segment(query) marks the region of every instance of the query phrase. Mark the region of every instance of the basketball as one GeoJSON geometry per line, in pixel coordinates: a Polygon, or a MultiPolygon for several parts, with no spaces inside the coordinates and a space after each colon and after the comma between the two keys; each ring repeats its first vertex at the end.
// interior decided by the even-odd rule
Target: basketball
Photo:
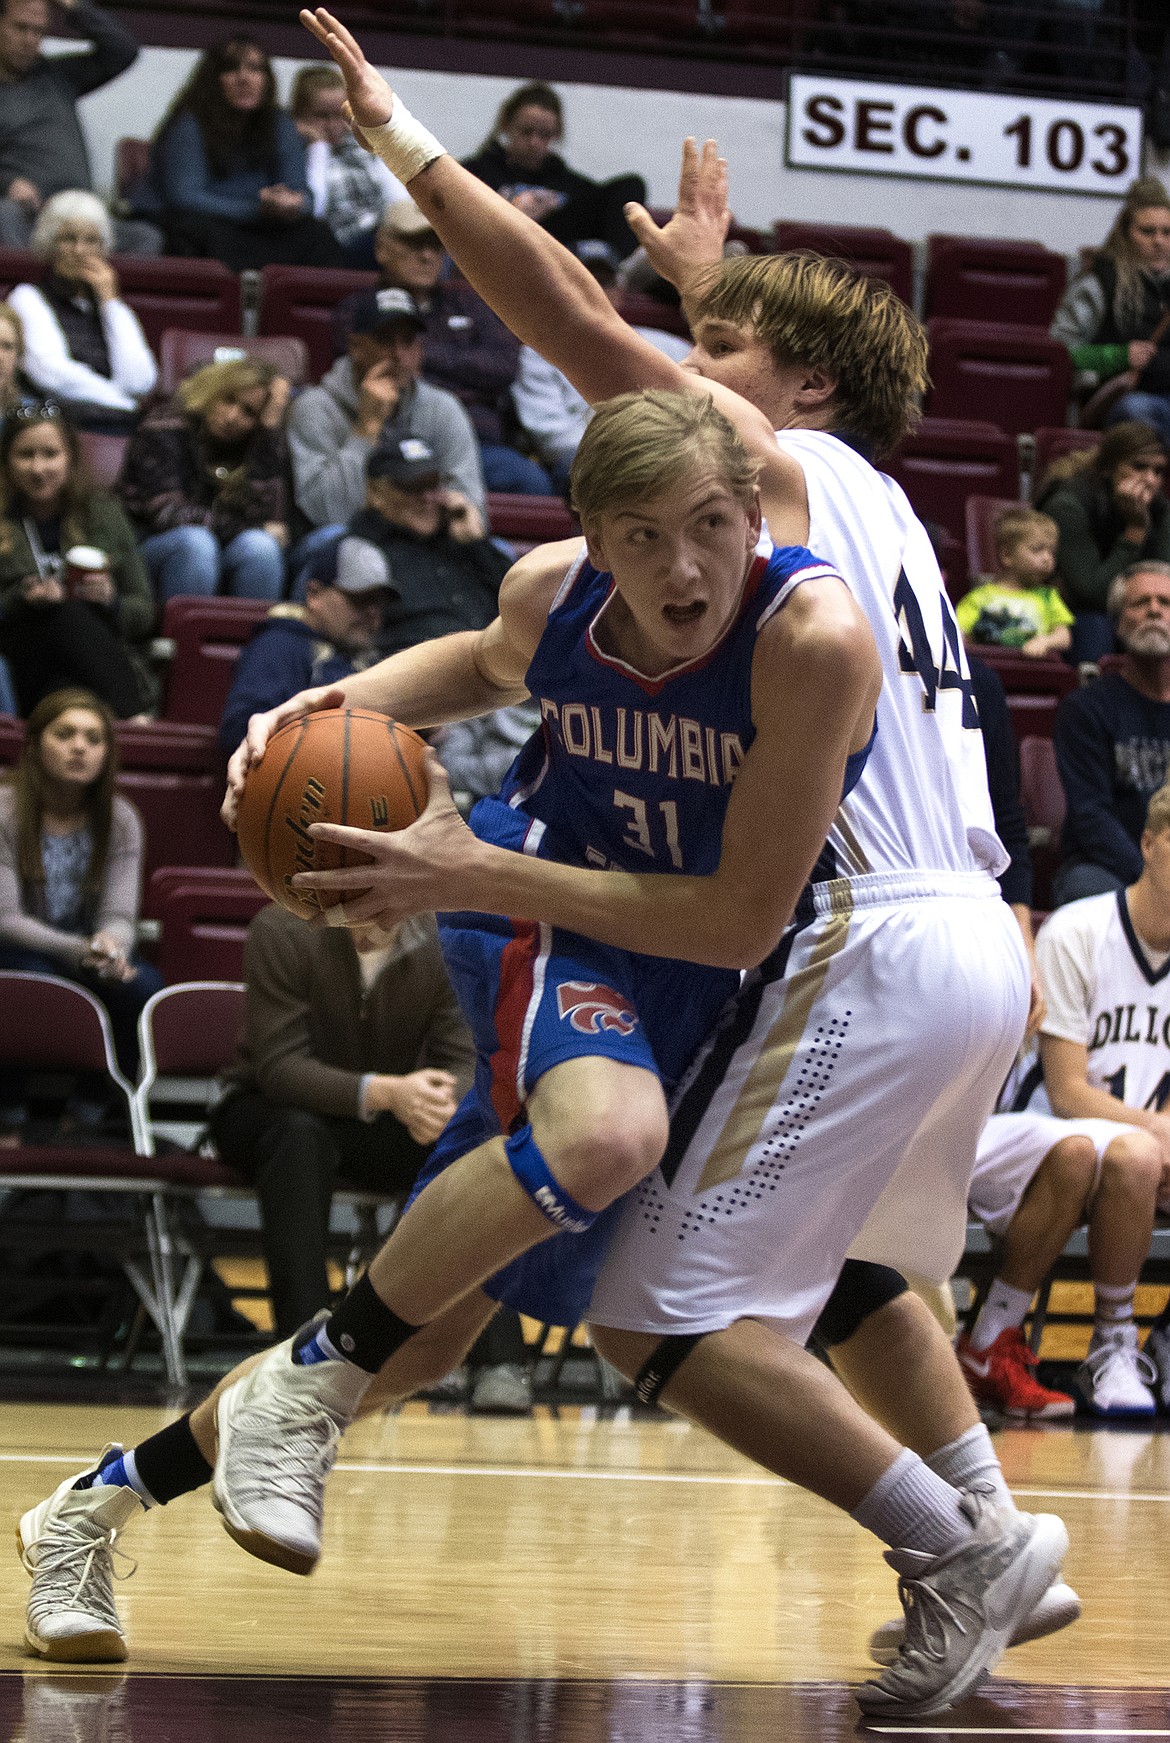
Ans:
{"type": "Polygon", "coordinates": [[[403,828],[414,822],[426,804],[428,785],[424,762],[425,745],[418,735],[383,714],[349,707],[311,713],[280,728],[269,741],[261,762],[249,771],[238,810],[237,839],[244,862],[267,895],[291,911],[307,919],[331,904],[329,897],[311,893],[297,895],[289,886],[297,872],[329,870],[365,862],[366,856],[314,838],[308,828],[321,821],[381,832],[403,828]]]}

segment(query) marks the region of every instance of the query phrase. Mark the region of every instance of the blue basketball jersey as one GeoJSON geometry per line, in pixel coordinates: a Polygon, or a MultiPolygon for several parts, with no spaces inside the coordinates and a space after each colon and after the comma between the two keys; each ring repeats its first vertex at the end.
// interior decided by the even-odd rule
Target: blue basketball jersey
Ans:
{"type": "Polygon", "coordinates": [[[499,796],[537,820],[539,839],[526,841],[526,851],[596,867],[706,875],[718,868],[725,813],[735,775],[755,736],[751,713],[751,669],[758,633],[799,583],[837,573],[802,547],[785,547],[752,560],[737,614],[707,654],[652,678],[601,647],[596,632],[615,591],[612,577],[591,567],[585,553],[571,565],[525,677],[529,692],[541,708],[542,725],[516,759],[499,796]]]}

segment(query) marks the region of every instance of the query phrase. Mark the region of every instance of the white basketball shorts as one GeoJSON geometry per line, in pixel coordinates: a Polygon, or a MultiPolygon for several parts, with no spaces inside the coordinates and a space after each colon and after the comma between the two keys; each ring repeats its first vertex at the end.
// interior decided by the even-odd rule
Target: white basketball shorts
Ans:
{"type": "Polygon", "coordinates": [[[714,1331],[748,1315],[804,1342],[851,1251],[940,1282],[951,1274],[964,1242],[968,1186],[978,1137],[1020,1042],[1027,1014],[1029,974],[1018,926],[993,881],[981,874],[877,874],[816,886],[813,920],[790,930],[774,962],[747,979],[736,1005],[681,1087],[662,1166],[630,1195],[594,1293],[589,1318],[599,1324],[666,1335],[714,1331]]]}
{"type": "Polygon", "coordinates": [[[997,1113],[989,1119],[979,1139],[969,1197],[970,1212],[993,1234],[1002,1235],[1015,1215],[1031,1181],[1050,1151],[1063,1139],[1074,1136],[1087,1137],[1094,1146],[1098,1163],[1089,1202],[1095,1194],[1106,1151],[1116,1139],[1132,1133],[1135,1127],[1103,1118],[1062,1119],[1042,1112],[997,1113]]]}

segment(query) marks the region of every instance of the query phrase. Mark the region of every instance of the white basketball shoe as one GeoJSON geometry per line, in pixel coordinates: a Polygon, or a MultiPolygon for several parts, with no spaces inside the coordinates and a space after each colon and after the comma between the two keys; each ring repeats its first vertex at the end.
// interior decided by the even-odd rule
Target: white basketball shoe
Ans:
{"type": "MultiPolygon", "coordinates": [[[[26,1642],[31,1651],[49,1660],[64,1663],[122,1662],[127,1655],[124,1631],[115,1605],[113,1586],[117,1536],[143,1507],[142,1499],[129,1487],[97,1486],[81,1490],[74,1489],[79,1473],[68,1477],[50,1497],[23,1515],[16,1530],[22,1562],[32,1577],[26,1620],[26,1642]]],[[[134,1564],[125,1556],[128,1565],[124,1578],[134,1571],[134,1564]]]]}

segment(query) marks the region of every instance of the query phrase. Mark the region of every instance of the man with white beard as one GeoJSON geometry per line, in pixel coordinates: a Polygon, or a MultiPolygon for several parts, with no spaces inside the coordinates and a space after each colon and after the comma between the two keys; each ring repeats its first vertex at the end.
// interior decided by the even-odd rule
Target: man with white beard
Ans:
{"type": "Polygon", "coordinates": [[[1170,775],[1170,564],[1148,559],[1136,562],[1114,580],[1107,601],[1123,656],[1119,668],[1064,699],[1057,716],[1053,745],[1068,808],[1062,836],[1063,861],[1053,885],[1058,906],[1085,896],[1123,889],[1135,882],[1143,870],[1140,842],[1149,800],[1170,775]]]}

